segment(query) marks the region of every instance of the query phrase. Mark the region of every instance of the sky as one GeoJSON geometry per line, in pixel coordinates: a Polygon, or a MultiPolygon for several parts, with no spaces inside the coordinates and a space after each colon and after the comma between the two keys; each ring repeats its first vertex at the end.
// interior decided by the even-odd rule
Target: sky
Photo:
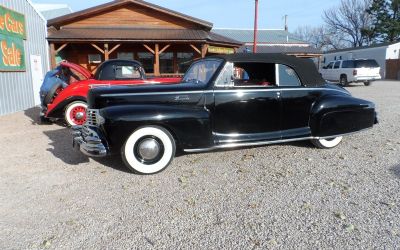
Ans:
{"type": "MultiPolygon", "coordinates": [[[[198,18],[208,21],[214,24],[214,28],[253,28],[254,22],[254,0],[146,0],[149,2],[198,18]]],[[[324,10],[340,5],[340,0],[259,0],[259,28],[279,29],[284,28],[284,16],[288,14],[288,21],[289,31],[294,31],[297,27],[306,25],[313,26],[323,25],[322,14],[324,10]]],[[[112,1],[110,0],[32,0],[36,3],[61,3],[68,4],[74,12],[90,7],[112,1]]]]}

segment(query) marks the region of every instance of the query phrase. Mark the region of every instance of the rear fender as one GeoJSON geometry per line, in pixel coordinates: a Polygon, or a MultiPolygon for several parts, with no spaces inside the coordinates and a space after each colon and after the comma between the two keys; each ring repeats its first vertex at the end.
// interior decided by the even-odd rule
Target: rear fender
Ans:
{"type": "Polygon", "coordinates": [[[66,99],[62,100],[63,101],[57,103],[57,105],[51,104],[48,105],[48,109],[49,108],[46,114],[46,117],[49,118],[64,118],[64,114],[66,106],[71,103],[76,101],[80,101],[87,102],[87,101],[86,97],[80,96],[71,96],[66,99]]]}
{"type": "Polygon", "coordinates": [[[210,115],[208,111],[202,107],[184,106],[170,106],[168,107],[160,105],[123,105],[119,106],[113,106],[104,108],[100,110],[101,116],[105,119],[104,130],[108,132],[107,136],[112,151],[119,150],[133,131],[142,126],[149,125],[157,125],[165,128],[171,132],[175,139],[178,146],[182,148],[192,148],[209,147],[212,141],[212,137],[210,121],[210,115]]]}
{"type": "Polygon", "coordinates": [[[356,132],[373,126],[375,122],[375,105],[371,102],[364,100],[355,98],[351,96],[335,95],[321,97],[312,107],[310,118],[310,126],[313,136],[318,137],[323,137],[339,135],[356,132]]]}

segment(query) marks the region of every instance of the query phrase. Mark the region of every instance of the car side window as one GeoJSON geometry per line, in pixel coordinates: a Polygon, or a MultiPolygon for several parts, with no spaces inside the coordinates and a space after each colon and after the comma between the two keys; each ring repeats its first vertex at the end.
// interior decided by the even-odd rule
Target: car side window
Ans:
{"type": "Polygon", "coordinates": [[[216,81],[216,86],[221,87],[235,87],[240,88],[263,87],[271,87],[276,86],[275,71],[275,64],[269,63],[235,63],[227,62],[224,67],[216,81]]]}
{"type": "Polygon", "coordinates": [[[116,66],[115,69],[115,78],[116,80],[135,79],[140,79],[141,77],[141,73],[139,67],[130,66],[126,65],[122,65],[120,66],[116,66]]]}
{"type": "Polygon", "coordinates": [[[334,62],[330,62],[326,67],[326,69],[332,69],[333,63],[334,65],[334,62]]]}
{"type": "Polygon", "coordinates": [[[277,81],[279,86],[282,87],[292,87],[301,86],[301,82],[295,70],[288,66],[280,64],[278,64],[276,65],[277,77],[277,81]]]}
{"type": "Polygon", "coordinates": [[[339,69],[340,67],[340,61],[336,61],[338,62],[335,62],[334,67],[334,69],[339,69]]]}

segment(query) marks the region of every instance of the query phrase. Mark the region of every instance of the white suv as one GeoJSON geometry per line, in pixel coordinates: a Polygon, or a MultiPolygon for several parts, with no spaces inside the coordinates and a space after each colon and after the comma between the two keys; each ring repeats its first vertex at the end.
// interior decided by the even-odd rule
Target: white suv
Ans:
{"type": "Polygon", "coordinates": [[[380,73],[380,68],[378,64],[375,60],[371,59],[357,59],[353,60],[345,60],[331,61],[328,65],[319,70],[323,78],[330,81],[339,82],[343,86],[348,86],[352,82],[363,82],[367,86],[369,86],[371,81],[377,80],[381,79],[380,73]]]}

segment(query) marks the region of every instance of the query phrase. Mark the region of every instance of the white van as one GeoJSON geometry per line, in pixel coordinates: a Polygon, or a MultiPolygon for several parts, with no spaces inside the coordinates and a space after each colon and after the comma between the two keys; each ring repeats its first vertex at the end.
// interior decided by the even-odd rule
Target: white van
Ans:
{"type": "Polygon", "coordinates": [[[371,59],[357,59],[353,60],[339,60],[330,62],[327,66],[325,66],[319,71],[324,79],[329,81],[338,82],[343,86],[348,86],[352,82],[363,82],[365,86],[369,86],[372,81],[381,79],[380,68],[378,64],[375,60],[371,59]]]}

